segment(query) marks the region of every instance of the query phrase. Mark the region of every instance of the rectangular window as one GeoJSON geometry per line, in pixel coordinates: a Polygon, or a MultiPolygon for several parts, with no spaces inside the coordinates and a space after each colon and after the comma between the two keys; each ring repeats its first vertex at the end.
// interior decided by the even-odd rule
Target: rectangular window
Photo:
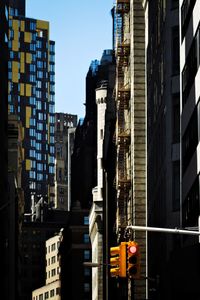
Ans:
{"type": "Polygon", "coordinates": [[[89,217],[88,216],[84,216],[84,225],[89,225],[89,217]]]}
{"type": "Polygon", "coordinates": [[[182,166],[183,174],[184,174],[196,149],[198,142],[198,125],[197,118],[198,120],[197,112],[197,108],[196,108],[191,117],[186,130],[183,136],[182,141],[182,166]]]}
{"type": "Polygon", "coordinates": [[[188,194],[184,200],[183,203],[182,214],[183,212],[182,218],[184,227],[191,226],[198,226],[198,220],[200,208],[199,190],[200,182],[200,178],[198,175],[192,186],[188,194]]]}
{"type": "Polygon", "coordinates": [[[179,50],[179,28],[178,26],[174,26],[172,29],[172,71],[173,75],[175,75],[179,74],[179,63],[180,59],[179,50]]]}
{"type": "Polygon", "coordinates": [[[180,143],[180,96],[179,94],[176,94],[172,95],[172,106],[173,104],[172,111],[172,129],[173,143],[180,143]]]}
{"type": "Polygon", "coordinates": [[[29,102],[31,105],[35,105],[36,103],[36,98],[35,97],[31,97],[29,98],[29,102]]]}
{"type": "Polygon", "coordinates": [[[89,292],[90,290],[90,284],[88,283],[84,283],[84,292],[89,292]]]}
{"type": "Polygon", "coordinates": [[[89,234],[85,234],[83,235],[84,243],[89,243],[90,239],[89,238],[89,234]]]}
{"type": "Polygon", "coordinates": [[[89,260],[90,258],[90,250],[84,250],[84,260],[89,260]]]}
{"type": "Polygon", "coordinates": [[[53,288],[50,292],[50,297],[54,297],[55,293],[53,288]]]}
{"type": "Polygon", "coordinates": [[[173,207],[173,211],[179,211],[180,209],[180,161],[178,161],[173,163],[173,198],[172,196],[173,201],[172,205],[173,207]]]}

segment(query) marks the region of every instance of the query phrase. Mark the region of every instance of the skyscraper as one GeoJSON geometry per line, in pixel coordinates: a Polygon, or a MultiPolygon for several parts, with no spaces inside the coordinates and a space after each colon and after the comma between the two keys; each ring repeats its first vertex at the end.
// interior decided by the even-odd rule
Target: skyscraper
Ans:
{"type": "Polygon", "coordinates": [[[75,131],[77,124],[77,115],[74,115],[62,113],[56,113],[55,116],[55,167],[56,171],[55,180],[55,208],[63,210],[70,210],[71,196],[71,185],[70,187],[71,179],[71,155],[73,150],[75,131]]]}
{"type": "Polygon", "coordinates": [[[180,47],[180,63],[181,85],[180,97],[181,107],[181,189],[182,203],[181,208],[182,216],[181,220],[184,227],[198,226],[198,219],[200,215],[200,91],[199,87],[200,77],[200,16],[200,0],[195,1],[180,1],[181,20],[180,33],[181,46],[180,47]]]}
{"type": "Polygon", "coordinates": [[[49,202],[54,202],[54,120],[55,86],[55,43],[49,39],[49,22],[27,18],[25,16],[25,2],[15,2],[11,1],[9,11],[9,37],[8,88],[8,108],[9,114],[17,114],[22,123],[23,131],[23,143],[24,159],[22,169],[22,182],[25,194],[25,211],[30,213],[31,207],[31,194],[38,196],[48,197],[49,202]]]}

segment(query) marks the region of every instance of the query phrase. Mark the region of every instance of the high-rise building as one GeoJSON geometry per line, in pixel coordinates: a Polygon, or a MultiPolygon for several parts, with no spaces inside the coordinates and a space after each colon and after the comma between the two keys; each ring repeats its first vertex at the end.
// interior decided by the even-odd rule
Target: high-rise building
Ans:
{"type": "MultiPolygon", "coordinates": [[[[179,18],[178,1],[166,1],[166,3],[158,1],[146,1],[145,6],[146,38],[146,65],[147,71],[146,75],[147,97],[147,178],[148,187],[147,189],[148,209],[148,226],[173,228],[180,227],[180,124],[180,97],[179,92],[180,88],[179,81],[179,18]]],[[[162,294],[161,298],[169,297],[167,289],[168,285],[166,267],[171,251],[175,248],[179,246],[179,237],[171,235],[150,233],[148,236],[148,276],[152,278],[157,278],[157,281],[149,281],[149,297],[156,297],[162,290],[162,294]]]]}
{"type": "Polygon", "coordinates": [[[25,211],[30,213],[31,207],[31,195],[47,197],[49,202],[54,202],[54,120],[55,86],[55,43],[49,39],[49,23],[45,21],[37,20],[25,17],[25,1],[11,1],[9,11],[9,40],[8,44],[9,48],[8,75],[8,110],[9,114],[17,114],[22,123],[23,131],[23,143],[24,159],[22,169],[22,184],[24,188],[25,196],[25,211]]]}
{"type": "Polygon", "coordinates": [[[55,209],[70,210],[71,196],[71,157],[73,150],[75,134],[75,130],[77,125],[77,115],[74,115],[62,113],[56,113],[55,116],[55,171],[56,169],[55,176],[55,209]]]}
{"type": "Polygon", "coordinates": [[[181,15],[180,36],[181,45],[180,46],[180,66],[181,88],[180,92],[181,114],[181,214],[181,222],[183,227],[193,227],[198,226],[198,220],[200,216],[200,91],[199,87],[200,77],[200,16],[200,0],[190,2],[188,1],[180,1],[180,11],[181,15]]]}
{"type": "MultiPolygon", "coordinates": [[[[147,97],[147,180],[148,186],[147,190],[148,208],[148,226],[170,228],[180,227],[196,230],[200,213],[199,196],[199,171],[198,166],[199,154],[198,150],[199,140],[199,111],[198,107],[199,99],[198,79],[199,63],[199,17],[200,1],[189,1],[142,1],[145,9],[146,47],[146,63],[147,71],[146,75],[147,97]]],[[[149,299],[165,299],[188,298],[199,299],[199,288],[197,283],[199,279],[199,273],[195,263],[198,259],[199,248],[198,239],[193,236],[184,236],[161,233],[148,233],[148,277],[154,280],[148,280],[149,292],[149,299]],[[182,263],[187,257],[191,257],[190,265],[183,266],[182,263]],[[190,274],[189,278],[180,274],[190,274]]]]}
{"type": "Polygon", "coordinates": [[[104,186],[104,165],[103,161],[104,155],[104,149],[105,131],[107,118],[106,112],[111,113],[111,103],[113,104],[112,109],[114,112],[113,97],[113,91],[115,79],[115,66],[113,50],[104,50],[98,72],[102,68],[104,71],[105,80],[103,80],[103,76],[97,83],[96,94],[97,116],[97,141],[96,139],[97,147],[97,186],[93,188],[92,192],[93,194],[93,203],[90,212],[89,218],[90,222],[89,230],[92,246],[92,262],[96,263],[100,263],[100,268],[92,268],[92,299],[103,299],[106,292],[106,280],[103,279],[108,277],[106,275],[107,269],[105,269],[103,264],[104,262],[106,266],[106,262],[108,258],[108,235],[106,230],[104,231],[108,224],[108,216],[106,219],[106,212],[108,214],[108,205],[106,201],[104,186]]]}
{"type": "Polygon", "coordinates": [[[116,63],[116,86],[115,90],[116,112],[116,129],[115,133],[116,139],[116,180],[115,184],[116,190],[116,227],[117,243],[133,239],[139,244],[141,253],[141,279],[133,282],[130,278],[122,283],[121,293],[131,299],[134,294],[134,299],[145,299],[146,295],[146,252],[147,238],[145,232],[133,231],[130,235],[124,236],[125,230],[128,225],[146,225],[146,215],[147,211],[146,194],[146,117],[145,94],[145,35],[144,12],[142,1],[134,0],[117,0],[115,10],[114,19],[116,63]]]}
{"type": "MultiPolygon", "coordinates": [[[[8,200],[8,142],[8,133],[7,128],[8,120],[7,111],[8,79],[7,63],[8,57],[8,7],[6,4],[6,0],[0,1],[0,17],[1,21],[0,32],[0,74],[1,78],[0,93],[1,104],[0,109],[0,135],[2,140],[2,144],[0,148],[0,208],[0,241],[0,252],[2,256],[2,270],[3,274],[6,274],[9,260],[8,255],[7,246],[8,236],[7,219],[8,221],[9,212],[7,209],[9,205],[8,200]]],[[[7,286],[9,281],[8,276],[3,276],[2,281],[2,297],[9,299],[7,286]]]]}

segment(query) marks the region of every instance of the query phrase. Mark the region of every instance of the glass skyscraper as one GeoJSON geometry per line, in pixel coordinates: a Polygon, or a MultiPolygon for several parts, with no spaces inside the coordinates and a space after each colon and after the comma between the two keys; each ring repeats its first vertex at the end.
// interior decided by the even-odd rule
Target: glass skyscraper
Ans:
{"type": "Polygon", "coordinates": [[[9,51],[8,74],[8,113],[17,115],[23,126],[23,150],[22,181],[25,197],[25,212],[30,212],[32,204],[31,195],[38,197],[42,196],[50,202],[54,203],[54,135],[55,91],[55,42],[49,40],[49,22],[26,18],[22,8],[12,5],[9,9],[9,39],[8,43],[9,51]]]}

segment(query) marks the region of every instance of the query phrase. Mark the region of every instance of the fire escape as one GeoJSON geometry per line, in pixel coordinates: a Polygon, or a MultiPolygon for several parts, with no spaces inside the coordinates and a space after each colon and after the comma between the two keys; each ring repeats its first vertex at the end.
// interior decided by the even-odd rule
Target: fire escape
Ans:
{"type": "Polygon", "coordinates": [[[127,19],[129,23],[130,0],[116,0],[116,61],[117,65],[116,76],[116,100],[117,114],[116,135],[117,157],[116,183],[117,197],[117,232],[120,227],[125,227],[127,224],[127,204],[131,187],[130,167],[128,164],[128,156],[130,141],[130,124],[128,116],[128,111],[130,107],[130,85],[125,84],[125,74],[128,70],[130,50],[130,40],[125,33],[125,28],[127,25],[127,19]]]}

